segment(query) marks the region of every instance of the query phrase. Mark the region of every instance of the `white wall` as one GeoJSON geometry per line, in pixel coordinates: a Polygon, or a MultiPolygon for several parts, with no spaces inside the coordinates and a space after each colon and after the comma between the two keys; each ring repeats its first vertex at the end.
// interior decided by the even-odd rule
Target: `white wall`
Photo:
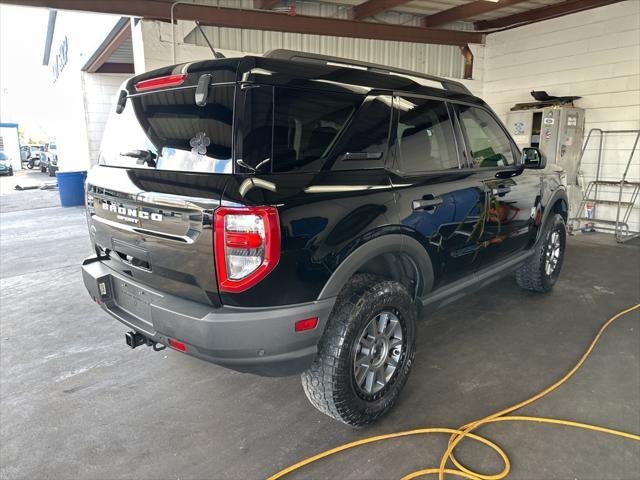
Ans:
{"type": "MultiPolygon", "coordinates": [[[[489,35],[484,50],[483,97],[503,119],[514,103],[533,101],[530,90],[545,90],[552,95],[576,95],[584,97],[575,103],[586,110],[586,133],[590,128],[613,129],[640,129],[640,1],[631,0],[489,35]]],[[[634,136],[628,134],[614,136],[605,144],[606,156],[603,163],[602,179],[619,180],[633,143],[634,136]]],[[[586,181],[594,179],[597,156],[597,142],[593,142],[585,155],[582,166],[586,181]]],[[[640,155],[636,153],[630,172],[631,180],[640,180],[640,155]]],[[[632,213],[633,229],[640,229],[640,209],[632,213]]],[[[597,214],[615,219],[615,208],[606,207],[597,214]]]]}
{"type": "Polygon", "coordinates": [[[82,72],[84,98],[86,129],[87,133],[88,149],[89,158],[91,165],[97,164],[99,154],[100,144],[108,116],[113,108],[117,95],[123,82],[129,78],[130,74],[116,74],[90,73],[82,72]]]}
{"type": "MultiPolygon", "coordinates": [[[[179,22],[175,29],[176,33],[176,60],[173,62],[173,51],[171,38],[172,34],[171,25],[167,22],[162,22],[150,20],[141,20],[136,25],[132,25],[132,39],[134,54],[134,67],[137,74],[174,64],[204,60],[209,60],[213,57],[209,47],[183,43],[184,32],[193,28],[193,22],[179,22]]],[[[228,57],[241,56],[252,52],[242,52],[238,50],[228,50],[222,49],[219,51],[228,57]]]]}
{"type": "Polygon", "coordinates": [[[56,80],[50,70],[51,80],[48,107],[56,113],[56,120],[52,128],[57,142],[60,171],[88,170],[90,163],[89,134],[87,130],[87,116],[85,110],[85,96],[83,92],[83,76],[81,69],[110,31],[120,17],[105,15],[93,15],[79,12],[59,11],[57,17],[49,64],[51,67],[55,62],[59,47],[66,36],[68,41],[68,61],[56,80]]]}

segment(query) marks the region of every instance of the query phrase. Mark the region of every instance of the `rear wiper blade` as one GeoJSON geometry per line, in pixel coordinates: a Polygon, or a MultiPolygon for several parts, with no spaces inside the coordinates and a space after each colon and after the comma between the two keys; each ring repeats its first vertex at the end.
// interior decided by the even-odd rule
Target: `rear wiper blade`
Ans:
{"type": "Polygon", "coordinates": [[[135,158],[137,159],[136,164],[140,165],[144,165],[145,163],[150,167],[156,167],[157,163],[156,162],[157,155],[149,150],[134,150],[126,152],[120,153],[121,156],[125,156],[135,158]]]}
{"type": "Polygon", "coordinates": [[[236,164],[242,167],[251,171],[251,172],[255,173],[257,172],[256,168],[253,167],[246,163],[241,159],[237,159],[236,162],[236,164]]]}
{"type": "Polygon", "coordinates": [[[270,160],[270,158],[268,158],[263,160],[254,167],[248,164],[241,159],[236,159],[236,164],[244,168],[249,170],[254,173],[257,173],[263,165],[267,164],[270,160]]]}

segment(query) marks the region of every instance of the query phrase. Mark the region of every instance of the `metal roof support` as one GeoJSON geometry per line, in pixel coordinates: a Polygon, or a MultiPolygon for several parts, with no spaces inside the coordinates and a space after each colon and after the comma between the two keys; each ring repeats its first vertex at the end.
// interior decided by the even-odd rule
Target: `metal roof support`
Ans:
{"type": "Polygon", "coordinates": [[[470,48],[468,44],[464,46],[460,47],[461,52],[464,58],[464,66],[463,79],[473,79],[473,67],[474,57],[473,53],[470,48]]]}
{"type": "MultiPolygon", "coordinates": [[[[174,10],[174,19],[194,21],[199,20],[201,24],[221,27],[255,29],[259,30],[358,38],[447,45],[465,45],[469,43],[484,43],[484,34],[477,32],[433,29],[401,25],[358,21],[303,15],[291,16],[277,12],[249,9],[226,8],[191,4],[178,4],[174,10]]],[[[82,0],[0,0],[1,3],[46,7],[50,8],[109,13],[134,16],[167,21],[171,21],[171,3],[160,0],[96,0],[89,2],[82,0]]]]}
{"type": "Polygon", "coordinates": [[[480,21],[474,24],[476,30],[486,30],[518,26],[539,21],[553,18],[619,2],[624,0],[567,0],[563,2],[523,12],[492,20],[480,21]]]}
{"type": "Polygon", "coordinates": [[[523,2],[524,0],[500,0],[496,2],[492,2],[484,0],[477,0],[444,10],[434,14],[427,16],[422,19],[422,25],[426,27],[437,27],[449,23],[469,18],[523,2]]]}
{"type": "Polygon", "coordinates": [[[351,20],[361,20],[365,18],[373,16],[384,11],[392,9],[407,3],[412,0],[367,0],[348,9],[348,15],[351,20]]]}

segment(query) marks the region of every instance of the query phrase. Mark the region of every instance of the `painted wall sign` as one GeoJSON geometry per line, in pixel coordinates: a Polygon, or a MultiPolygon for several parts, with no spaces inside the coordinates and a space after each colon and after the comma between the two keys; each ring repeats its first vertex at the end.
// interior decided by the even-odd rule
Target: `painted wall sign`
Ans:
{"type": "Polygon", "coordinates": [[[547,125],[553,125],[554,123],[554,118],[551,118],[547,117],[549,118],[544,118],[544,124],[547,125]]]}
{"type": "Polygon", "coordinates": [[[55,83],[66,66],[68,62],[68,40],[66,35],[61,43],[52,66],[53,81],[55,83]]]}

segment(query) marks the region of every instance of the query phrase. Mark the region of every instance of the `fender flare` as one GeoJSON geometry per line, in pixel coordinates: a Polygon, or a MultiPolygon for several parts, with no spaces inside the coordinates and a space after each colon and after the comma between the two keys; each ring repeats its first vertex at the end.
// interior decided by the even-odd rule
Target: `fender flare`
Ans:
{"type": "Polygon", "coordinates": [[[418,281],[418,297],[423,296],[432,289],[434,281],[434,272],[428,252],[418,241],[406,235],[398,234],[388,234],[371,240],[359,247],[347,256],[334,271],[318,296],[318,300],[336,297],[350,278],[368,261],[385,253],[404,254],[410,258],[415,267],[418,281]]]}
{"type": "Polygon", "coordinates": [[[553,193],[547,202],[543,206],[543,215],[542,220],[536,234],[536,243],[538,242],[541,236],[544,226],[548,220],[549,216],[553,211],[552,208],[558,200],[562,200],[566,206],[568,211],[569,202],[568,199],[568,194],[564,188],[557,188],[553,193]]]}

